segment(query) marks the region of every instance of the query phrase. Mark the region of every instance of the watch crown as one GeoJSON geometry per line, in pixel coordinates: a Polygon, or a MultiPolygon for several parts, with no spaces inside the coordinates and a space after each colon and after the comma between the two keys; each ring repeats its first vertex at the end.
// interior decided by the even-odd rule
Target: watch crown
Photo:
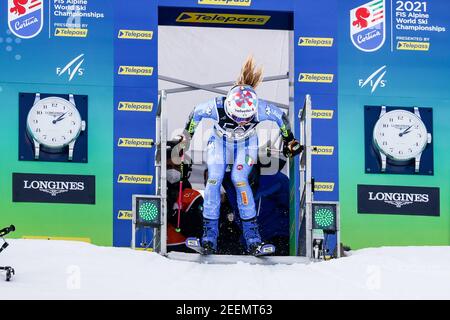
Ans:
{"type": "Polygon", "coordinates": [[[87,122],[83,121],[81,123],[81,131],[85,131],[86,127],[86,123],[87,122]]]}
{"type": "Polygon", "coordinates": [[[427,136],[427,142],[428,144],[431,143],[432,139],[432,137],[430,133],[428,133],[427,136]]]}

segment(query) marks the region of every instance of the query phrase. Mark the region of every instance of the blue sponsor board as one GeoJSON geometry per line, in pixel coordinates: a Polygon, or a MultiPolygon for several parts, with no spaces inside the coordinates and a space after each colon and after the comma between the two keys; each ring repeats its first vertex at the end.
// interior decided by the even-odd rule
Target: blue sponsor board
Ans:
{"type": "Polygon", "coordinates": [[[157,46],[157,35],[158,19],[157,2],[149,0],[134,1],[133,6],[123,1],[115,1],[114,6],[115,13],[114,40],[114,171],[113,179],[114,191],[113,227],[114,246],[129,246],[131,242],[131,221],[120,219],[119,211],[131,211],[133,194],[155,194],[155,182],[153,178],[155,173],[154,158],[155,151],[150,144],[143,148],[120,142],[134,139],[155,139],[155,121],[158,97],[157,46]],[[136,8],[145,8],[136,12],[136,8]]]}

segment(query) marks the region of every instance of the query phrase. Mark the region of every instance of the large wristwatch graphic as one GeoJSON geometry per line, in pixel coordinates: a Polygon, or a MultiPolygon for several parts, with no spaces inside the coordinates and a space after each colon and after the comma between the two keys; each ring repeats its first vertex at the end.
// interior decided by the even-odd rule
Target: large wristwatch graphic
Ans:
{"type": "Polygon", "coordinates": [[[35,99],[33,105],[28,114],[27,119],[27,133],[34,145],[34,158],[39,160],[40,150],[51,153],[62,153],[68,151],[68,160],[72,162],[76,140],[82,132],[86,130],[86,123],[81,118],[81,116],[76,106],[73,94],[68,95],[68,100],[59,97],[53,96],[42,99],[40,93],[36,93],[35,99]]]}
{"type": "Polygon", "coordinates": [[[373,130],[373,143],[380,156],[381,162],[381,171],[385,172],[388,161],[396,165],[407,165],[412,162],[414,163],[415,172],[419,173],[421,156],[427,145],[431,143],[432,138],[420,116],[419,108],[414,107],[414,113],[403,109],[397,109],[387,112],[385,106],[382,106],[378,121],[376,123],[373,130]]]}

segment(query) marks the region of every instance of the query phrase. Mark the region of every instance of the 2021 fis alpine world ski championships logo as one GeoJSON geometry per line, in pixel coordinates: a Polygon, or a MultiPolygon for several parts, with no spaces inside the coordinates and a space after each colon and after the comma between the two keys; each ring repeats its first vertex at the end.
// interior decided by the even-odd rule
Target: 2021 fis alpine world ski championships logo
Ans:
{"type": "Polygon", "coordinates": [[[8,0],[8,25],[11,32],[19,38],[28,39],[35,37],[42,31],[44,20],[43,11],[44,13],[44,0],[8,0]]]}
{"type": "Polygon", "coordinates": [[[381,48],[385,42],[386,34],[386,11],[385,0],[373,0],[350,11],[350,34],[352,43],[360,50],[367,52],[372,52],[381,48]]]}

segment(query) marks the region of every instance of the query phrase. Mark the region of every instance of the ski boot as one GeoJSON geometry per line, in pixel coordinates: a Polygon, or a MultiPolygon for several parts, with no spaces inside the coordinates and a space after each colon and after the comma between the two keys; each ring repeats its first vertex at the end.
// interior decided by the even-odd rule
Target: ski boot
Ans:
{"type": "Polygon", "coordinates": [[[247,248],[248,253],[254,256],[260,256],[272,254],[275,252],[275,246],[268,244],[264,244],[261,239],[256,218],[248,220],[242,220],[243,234],[246,242],[247,248]]]}
{"type": "Polygon", "coordinates": [[[205,217],[203,224],[203,236],[201,240],[201,245],[203,249],[204,254],[212,254],[216,253],[217,249],[218,227],[219,221],[218,219],[212,220],[214,219],[206,219],[205,217]]]}

